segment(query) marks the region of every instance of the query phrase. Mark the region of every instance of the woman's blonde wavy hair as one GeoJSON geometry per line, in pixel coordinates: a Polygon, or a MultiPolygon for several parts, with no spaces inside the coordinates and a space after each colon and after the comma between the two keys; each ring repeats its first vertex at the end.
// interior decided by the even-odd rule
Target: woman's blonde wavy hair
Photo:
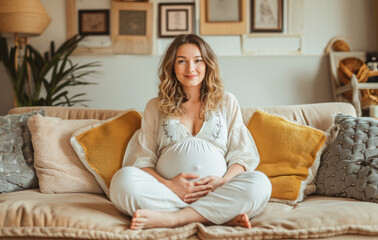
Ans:
{"type": "Polygon", "coordinates": [[[176,77],[174,70],[175,60],[178,48],[182,45],[190,43],[198,46],[201,52],[203,61],[206,65],[206,72],[202,83],[200,100],[201,100],[203,113],[215,110],[219,108],[222,102],[224,94],[224,86],[220,76],[217,58],[210,46],[200,37],[194,34],[183,34],[177,36],[167,49],[159,67],[159,76],[160,80],[159,91],[159,101],[158,108],[165,116],[174,117],[179,117],[183,115],[185,111],[183,104],[188,101],[190,97],[184,92],[183,87],[176,77]]]}

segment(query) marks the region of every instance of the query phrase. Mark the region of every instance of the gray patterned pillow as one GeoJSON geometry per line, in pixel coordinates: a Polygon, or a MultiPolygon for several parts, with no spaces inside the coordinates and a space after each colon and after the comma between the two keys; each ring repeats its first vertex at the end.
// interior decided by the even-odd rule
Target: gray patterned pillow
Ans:
{"type": "Polygon", "coordinates": [[[33,151],[30,132],[27,123],[29,118],[37,114],[45,115],[45,109],[19,114],[13,114],[4,116],[0,116],[0,193],[12,192],[26,189],[39,187],[34,168],[33,151]]]}
{"type": "Polygon", "coordinates": [[[317,192],[319,194],[330,196],[346,197],[353,198],[365,201],[378,202],[378,121],[371,118],[359,118],[338,114],[334,120],[334,126],[332,130],[335,136],[335,138],[325,150],[323,153],[316,180],[317,192]]]}

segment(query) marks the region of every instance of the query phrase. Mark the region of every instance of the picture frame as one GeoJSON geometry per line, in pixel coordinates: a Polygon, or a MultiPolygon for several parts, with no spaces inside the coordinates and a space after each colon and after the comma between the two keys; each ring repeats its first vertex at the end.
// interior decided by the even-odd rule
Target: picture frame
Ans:
{"type": "Polygon", "coordinates": [[[200,0],[200,35],[237,35],[246,34],[247,28],[246,0],[205,0],[200,0]],[[230,16],[226,17],[221,14],[228,11],[227,6],[235,10],[230,16]],[[213,5],[220,5],[212,9],[213,5]],[[221,1],[225,4],[220,4],[221,1]]]}
{"type": "Polygon", "coordinates": [[[194,3],[159,3],[159,19],[158,23],[159,35],[160,38],[170,37],[174,37],[180,34],[187,34],[194,33],[195,25],[194,20],[195,12],[194,3]]]}
{"type": "Polygon", "coordinates": [[[283,32],[283,0],[251,0],[251,32],[283,32]]]}
{"type": "Polygon", "coordinates": [[[206,21],[209,22],[237,22],[241,21],[242,5],[242,1],[240,0],[206,0],[206,21]]]}
{"type": "Polygon", "coordinates": [[[119,1],[130,2],[147,2],[150,0],[121,0],[119,1]]]}
{"type": "Polygon", "coordinates": [[[152,54],[153,41],[152,37],[153,9],[153,4],[146,2],[133,2],[111,1],[111,36],[113,49],[113,53],[142,54],[152,54]]]}
{"type": "MultiPolygon", "coordinates": [[[[87,37],[84,41],[80,43],[78,47],[75,49],[74,54],[112,54],[113,50],[111,44],[111,40],[110,35],[93,35],[87,37]]],[[[77,7],[77,0],[66,0],[66,39],[68,39],[79,33],[79,16],[78,11],[83,10],[77,7]]],[[[104,4],[102,9],[106,9],[106,5],[104,4]]],[[[108,9],[109,11],[110,4],[108,9]]],[[[110,26],[109,29],[110,31],[110,26]]]]}
{"type": "Polygon", "coordinates": [[[109,10],[104,9],[106,10],[80,10],[78,11],[79,25],[78,30],[79,28],[79,34],[82,35],[109,35],[109,10]]]}

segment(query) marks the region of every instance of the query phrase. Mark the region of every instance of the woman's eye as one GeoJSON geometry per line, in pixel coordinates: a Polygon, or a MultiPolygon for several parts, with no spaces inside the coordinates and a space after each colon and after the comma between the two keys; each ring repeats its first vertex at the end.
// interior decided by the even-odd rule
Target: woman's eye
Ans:
{"type": "Polygon", "coordinates": [[[177,63],[184,63],[184,60],[178,60],[177,63]]]}
{"type": "Polygon", "coordinates": [[[197,58],[196,63],[201,63],[202,61],[202,59],[198,59],[197,58]]]}

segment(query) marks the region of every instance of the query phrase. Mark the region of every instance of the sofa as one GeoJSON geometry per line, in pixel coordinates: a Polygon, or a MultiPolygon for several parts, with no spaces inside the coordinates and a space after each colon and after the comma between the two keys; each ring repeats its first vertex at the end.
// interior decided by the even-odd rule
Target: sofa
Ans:
{"type": "MultiPolygon", "coordinates": [[[[275,201],[270,201],[263,212],[251,219],[252,229],[216,225],[211,226],[198,223],[192,223],[178,228],[161,228],[142,230],[129,230],[131,218],[122,214],[116,209],[103,192],[93,193],[81,192],[43,193],[39,187],[0,194],[0,239],[319,239],[378,239],[378,203],[371,201],[360,200],[352,197],[334,196],[313,192],[300,201],[295,202],[275,201]]],[[[241,108],[244,123],[248,125],[252,115],[257,111],[262,111],[269,114],[282,117],[288,121],[325,132],[329,131],[334,122],[335,114],[340,114],[356,117],[356,111],[350,103],[319,103],[311,104],[270,107],[257,107],[241,108]]],[[[46,116],[67,120],[82,119],[97,119],[103,121],[117,117],[126,111],[119,110],[64,107],[44,107],[46,116]]],[[[20,114],[42,108],[40,107],[21,107],[9,110],[9,114],[20,114]]],[[[58,181],[55,185],[69,186],[69,182],[62,183],[58,181]]],[[[54,157],[47,160],[54,163],[54,157]]],[[[37,144],[33,142],[34,149],[37,144]]]]}

